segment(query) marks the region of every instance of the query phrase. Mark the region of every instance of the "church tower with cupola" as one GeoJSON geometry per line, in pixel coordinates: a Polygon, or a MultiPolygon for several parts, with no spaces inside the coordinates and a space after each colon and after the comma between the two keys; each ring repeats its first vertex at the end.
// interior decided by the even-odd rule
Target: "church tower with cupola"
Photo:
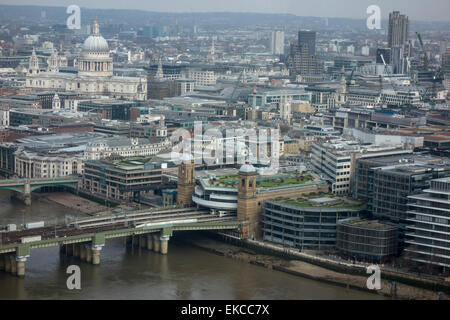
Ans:
{"type": "Polygon", "coordinates": [[[255,168],[251,164],[247,163],[240,168],[238,176],[239,177],[238,196],[238,201],[237,216],[240,221],[247,221],[249,230],[248,231],[250,237],[259,238],[260,232],[260,219],[258,199],[256,193],[257,183],[256,179],[258,174],[255,168]]]}
{"type": "Polygon", "coordinates": [[[178,167],[178,183],[177,190],[178,188],[177,198],[177,208],[184,208],[192,206],[192,197],[194,192],[196,180],[195,177],[195,165],[192,156],[188,155],[183,155],[181,161],[180,165],[178,167]]]}

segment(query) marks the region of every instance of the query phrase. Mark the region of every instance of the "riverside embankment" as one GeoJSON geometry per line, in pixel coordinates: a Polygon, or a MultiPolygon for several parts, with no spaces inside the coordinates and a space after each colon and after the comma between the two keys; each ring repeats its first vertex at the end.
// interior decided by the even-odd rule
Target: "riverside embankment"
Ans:
{"type": "MultiPolygon", "coordinates": [[[[382,271],[381,278],[381,290],[368,290],[367,285],[367,280],[370,275],[366,273],[365,267],[332,261],[302,253],[290,252],[284,249],[250,240],[243,241],[210,233],[198,234],[193,233],[188,236],[183,236],[182,240],[196,247],[216,254],[263,267],[318,281],[351,289],[355,289],[395,299],[434,300],[438,299],[440,292],[445,290],[445,285],[440,286],[430,281],[422,280],[411,277],[397,275],[382,271]]],[[[449,295],[448,290],[441,298],[448,299],[449,295]]]]}

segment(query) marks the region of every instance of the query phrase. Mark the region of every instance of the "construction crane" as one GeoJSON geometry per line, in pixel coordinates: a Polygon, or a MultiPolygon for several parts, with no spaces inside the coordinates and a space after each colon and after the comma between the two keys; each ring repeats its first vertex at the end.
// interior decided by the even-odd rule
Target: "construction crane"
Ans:
{"type": "Polygon", "coordinates": [[[233,97],[236,91],[239,86],[239,85],[245,76],[246,73],[244,69],[240,74],[237,80],[229,98],[227,101],[228,105],[230,105],[231,106],[233,101],[233,97]]]}
{"type": "Polygon", "coordinates": [[[421,35],[417,32],[416,33],[416,34],[418,38],[422,51],[423,55],[423,67],[424,71],[428,71],[428,66],[429,64],[428,59],[424,46],[421,35]]]}
{"type": "Polygon", "coordinates": [[[443,74],[441,70],[441,68],[439,68],[435,73],[433,76],[432,82],[432,86],[427,88],[425,92],[422,97],[422,100],[430,101],[430,105],[434,107],[436,105],[437,95],[437,85],[438,83],[442,83],[443,79],[443,74]],[[431,97],[428,99],[426,96],[428,92],[431,88],[431,97]]]}
{"type": "Polygon", "coordinates": [[[349,79],[347,81],[347,86],[350,86],[352,83],[352,81],[355,69],[356,69],[356,67],[352,69],[349,79]]]}
{"type": "MultiPolygon", "coordinates": [[[[383,106],[385,103],[385,99],[382,98],[383,96],[383,75],[380,75],[380,95],[381,97],[382,99],[381,102],[383,106]]],[[[384,65],[384,74],[390,74],[383,54],[380,54],[380,56],[384,65]]]]}
{"type": "MultiPolygon", "coordinates": [[[[380,95],[382,100],[381,101],[381,102],[383,106],[386,102],[385,97],[383,94],[383,82],[382,84],[383,78],[384,77],[380,76],[380,95]]],[[[384,69],[384,73],[390,75],[392,75],[388,67],[384,58],[383,54],[380,54],[380,56],[383,62],[385,68],[384,69]]],[[[391,79],[390,83],[395,92],[399,91],[398,90],[398,88],[395,84],[395,81],[391,79]]],[[[413,90],[409,88],[408,93],[408,94],[413,90]]],[[[411,106],[408,104],[406,104],[402,106],[411,106]]]]}

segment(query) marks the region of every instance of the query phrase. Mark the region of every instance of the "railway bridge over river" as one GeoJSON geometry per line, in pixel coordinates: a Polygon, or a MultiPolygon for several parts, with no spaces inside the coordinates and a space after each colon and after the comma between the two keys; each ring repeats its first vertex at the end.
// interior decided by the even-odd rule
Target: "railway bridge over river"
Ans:
{"type": "Polygon", "coordinates": [[[46,247],[59,246],[62,254],[70,255],[78,258],[82,261],[96,265],[100,264],[100,253],[107,239],[127,237],[127,244],[135,245],[164,254],[168,254],[168,241],[174,232],[192,230],[235,230],[245,237],[248,222],[238,221],[237,216],[220,216],[211,214],[207,211],[191,208],[173,209],[151,209],[119,213],[106,216],[91,217],[56,225],[47,225],[38,228],[26,229],[24,225],[20,230],[0,232],[0,271],[4,271],[20,277],[25,276],[25,264],[32,250],[46,247]]]}

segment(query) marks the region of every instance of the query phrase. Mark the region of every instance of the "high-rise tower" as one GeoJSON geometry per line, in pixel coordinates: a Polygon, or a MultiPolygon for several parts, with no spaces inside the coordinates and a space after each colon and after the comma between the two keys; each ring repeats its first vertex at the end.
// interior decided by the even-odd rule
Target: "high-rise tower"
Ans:
{"type": "Polygon", "coordinates": [[[404,15],[401,15],[399,11],[395,11],[389,14],[389,19],[388,42],[389,47],[392,48],[398,46],[404,46],[407,42],[408,36],[409,24],[408,17],[404,15]]]}
{"type": "Polygon", "coordinates": [[[399,11],[395,11],[389,14],[388,44],[391,49],[391,60],[395,74],[402,74],[408,72],[408,66],[407,61],[410,55],[410,46],[408,42],[408,36],[409,24],[408,17],[404,15],[401,15],[399,11]]]}
{"type": "Polygon", "coordinates": [[[298,34],[298,45],[301,52],[301,50],[303,46],[308,46],[308,55],[311,56],[315,56],[316,52],[316,32],[314,31],[299,31],[298,34]]]}
{"type": "Polygon", "coordinates": [[[272,55],[277,55],[284,54],[284,37],[285,39],[284,31],[272,31],[271,36],[270,48],[271,50],[272,55]]]}

